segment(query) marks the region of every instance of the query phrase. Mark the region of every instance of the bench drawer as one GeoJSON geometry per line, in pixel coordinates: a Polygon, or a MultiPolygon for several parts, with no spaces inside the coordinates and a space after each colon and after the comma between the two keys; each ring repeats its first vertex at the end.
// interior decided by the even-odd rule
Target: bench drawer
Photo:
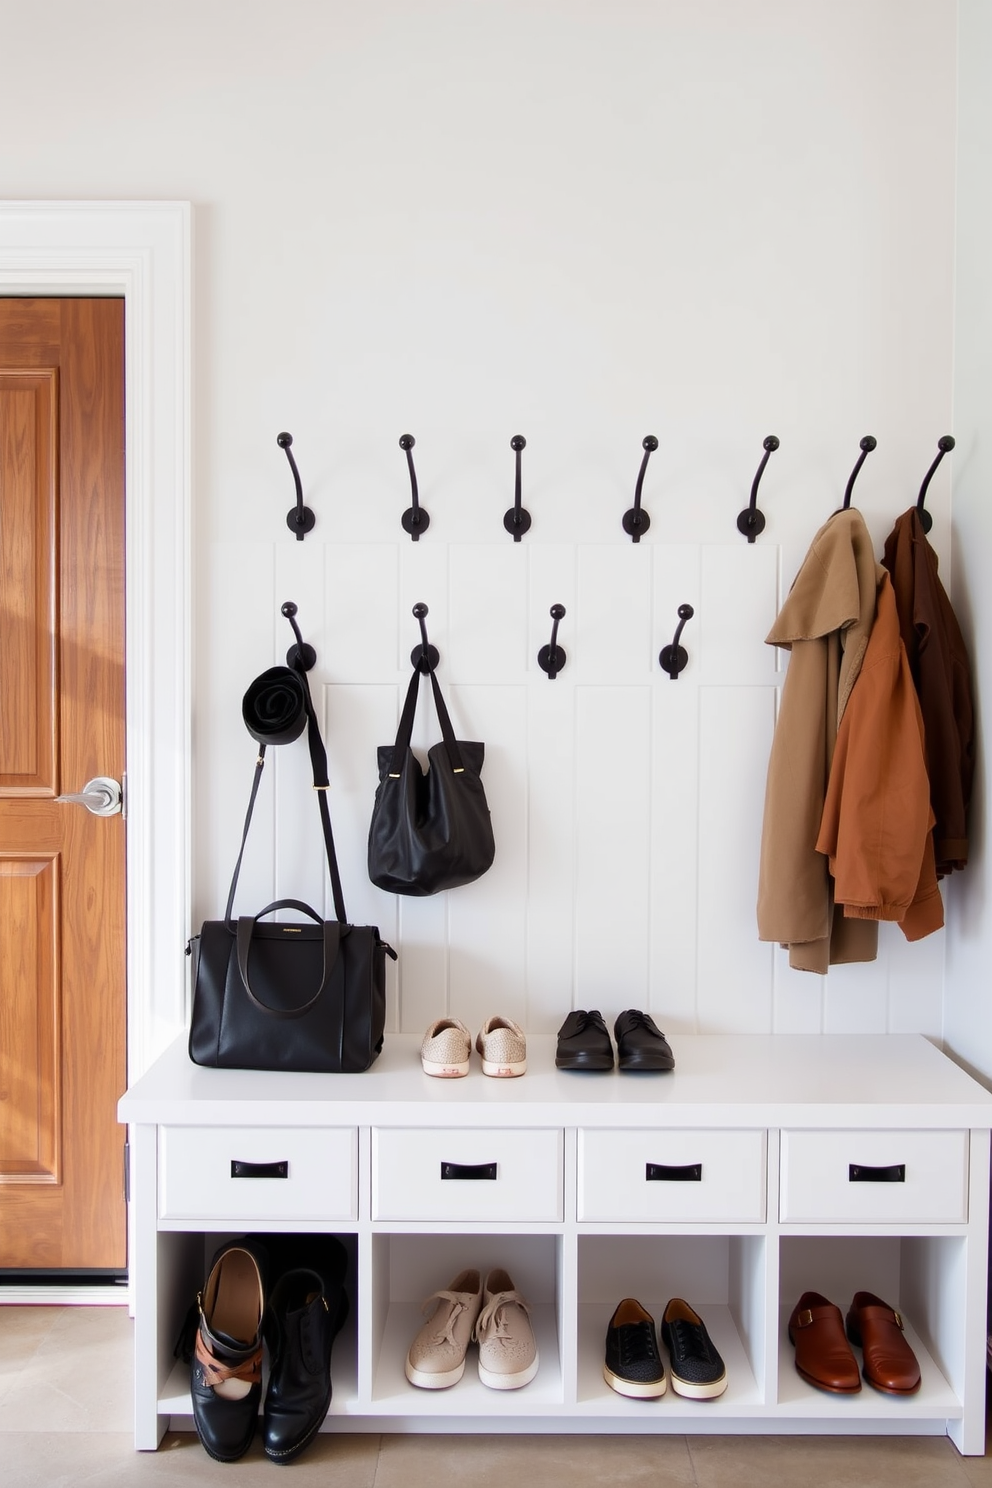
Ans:
{"type": "Polygon", "coordinates": [[[782,1131],[780,1215],[783,1222],[867,1222],[874,1223],[931,1222],[966,1223],[968,1215],[969,1136],[967,1131],[877,1130],[824,1131],[782,1131]]]}
{"type": "Polygon", "coordinates": [[[372,1220],[487,1222],[539,1221],[556,1222],[563,1220],[563,1132],[559,1129],[492,1130],[488,1129],[449,1130],[375,1128],[372,1133],[372,1220]]]}
{"type": "Polygon", "coordinates": [[[300,1221],[337,1221],[357,1219],[357,1132],[355,1128],[281,1128],[165,1127],[159,1132],[159,1212],[161,1220],[300,1221]]]}

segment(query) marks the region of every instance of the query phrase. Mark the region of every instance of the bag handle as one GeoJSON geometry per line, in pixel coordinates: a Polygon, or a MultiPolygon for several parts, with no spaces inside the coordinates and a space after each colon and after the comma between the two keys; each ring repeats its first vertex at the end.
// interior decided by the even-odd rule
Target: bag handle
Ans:
{"type": "Polygon", "coordinates": [[[260,1011],[275,1018],[288,1019],[301,1017],[315,1005],[330,982],[339,950],[341,923],[325,921],[309,906],[302,901],[286,899],[272,902],[254,917],[239,917],[237,924],[237,956],[239,972],[249,999],[260,1011]],[[248,959],[253,934],[257,920],[279,908],[293,908],[307,915],[322,927],[324,951],[321,981],[314,995],[300,1007],[291,1009],[276,1009],[263,1002],[252,990],[248,977],[248,959]]]}
{"type": "MultiPolygon", "coordinates": [[[[307,721],[307,733],[313,779],[313,788],[317,795],[336,920],[343,925],[347,920],[326,795],[329,788],[326,752],[314,709],[306,670],[299,655],[299,648],[295,648],[293,667],[301,677],[307,721]]],[[[229,930],[234,931],[233,906],[248,834],[266,757],[266,746],[263,742],[259,748],[239,852],[231,882],[224,918],[229,930]]],[[[300,901],[284,901],[298,905],[300,901]]]]}
{"type": "MultiPolygon", "coordinates": [[[[419,696],[420,669],[415,667],[407,691],[388,772],[389,777],[398,778],[401,772],[404,757],[411,744],[414,719],[419,696]]],[[[464,767],[448,713],[433,668],[429,674],[444,745],[453,773],[463,773],[464,767]]]]}

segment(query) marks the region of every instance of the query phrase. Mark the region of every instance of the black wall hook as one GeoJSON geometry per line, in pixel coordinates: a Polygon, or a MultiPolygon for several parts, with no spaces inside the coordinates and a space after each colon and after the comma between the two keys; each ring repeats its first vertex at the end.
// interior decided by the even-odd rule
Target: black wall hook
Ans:
{"type": "Polygon", "coordinates": [[[680,639],[686,622],[694,616],[694,609],[690,604],[686,603],[679,606],[678,611],[679,623],[671,645],[666,645],[659,654],[660,667],[668,673],[671,680],[677,680],[679,673],[685,669],[689,659],[686,649],[680,645],[680,639]]]}
{"type": "Polygon", "coordinates": [[[287,526],[295,533],[297,540],[302,541],[306,533],[311,531],[315,525],[315,516],[312,510],[304,505],[301,478],[291,448],[293,441],[292,435],[286,432],[277,435],[277,443],[285,452],[293,474],[296,491],[296,504],[287,515],[287,526]]]}
{"type": "Polygon", "coordinates": [[[531,516],[522,506],[521,452],[526,446],[526,439],[521,435],[514,435],[510,442],[511,449],[515,452],[515,491],[514,506],[505,513],[503,523],[506,530],[512,534],[514,542],[519,542],[523,534],[527,532],[531,525],[531,516]]]}
{"type": "Polygon", "coordinates": [[[420,506],[417,480],[411,451],[415,445],[415,438],[410,434],[405,434],[399,438],[399,445],[406,453],[411,484],[412,506],[403,513],[401,520],[403,528],[411,537],[414,542],[418,541],[422,532],[426,531],[430,524],[430,517],[426,510],[420,506]]]}
{"type": "Polygon", "coordinates": [[[861,453],[853,469],[848,481],[843,502],[842,509],[849,509],[854,484],[867,455],[877,447],[877,441],[872,435],[867,435],[860,440],[861,453]]]}
{"type": "Polygon", "coordinates": [[[647,435],[642,441],[643,455],[635,490],[634,505],[624,515],[622,521],[623,530],[631,537],[634,543],[638,543],[641,537],[650,528],[650,515],[641,508],[642,488],[648,461],[651,453],[658,448],[658,440],[654,435],[647,435]]]}
{"type": "Polygon", "coordinates": [[[559,623],[566,613],[565,607],[558,602],[550,608],[550,615],[553,621],[550,644],[541,648],[538,655],[538,663],[542,670],[546,672],[550,680],[554,680],[560,671],[564,668],[567,658],[565,650],[556,644],[559,623]]]}
{"type": "Polygon", "coordinates": [[[425,674],[435,671],[440,659],[438,649],[429,643],[425,623],[425,618],[429,612],[428,607],[425,603],[419,602],[413,606],[412,613],[419,623],[422,638],[421,645],[415,646],[411,654],[411,664],[425,674]]]}
{"type": "Polygon", "coordinates": [[[287,665],[294,666],[298,657],[301,662],[304,670],[308,671],[312,669],[316,662],[316,653],[312,645],[304,641],[296,619],[298,608],[294,602],[286,602],[281,607],[281,614],[288,619],[296,637],[297,644],[289,648],[286,657],[287,665]]]}
{"type": "Polygon", "coordinates": [[[955,440],[953,436],[945,435],[938,440],[938,453],[931,464],[920,489],[916,507],[924,532],[929,533],[932,527],[933,521],[931,513],[927,511],[924,505],[926,494],[933,475],[945,454],[953,450],[955,446],[955,440]]]}
{"type": "Polygon", "coordinates": [[[765,517],[756,505],[758,488],[770,455],[779,448],[780,442],[776,436],[770,435],[763,440],[764,454],[756,473],[751,488],[749,506],[739,513],[737,520],[738,530],[746,537],[748,542],[752,544],[765,527],[765,517]]]}

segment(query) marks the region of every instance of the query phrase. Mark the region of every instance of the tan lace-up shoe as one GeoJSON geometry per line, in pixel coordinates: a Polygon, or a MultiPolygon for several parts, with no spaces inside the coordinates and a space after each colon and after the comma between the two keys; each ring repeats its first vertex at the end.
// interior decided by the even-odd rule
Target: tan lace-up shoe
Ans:
{"type": "Polygon", "coordinates": [[[455,1277],[449,1288],[435,1293],[424,1301],[422,1311],[430,1316],[411,1344],[405,1364],[406,1377],[415,1386],[428,1389],[440,1389],[455,1385],[464,1372],[466,1354],[482,1304],[480,1271],[465,1270],[455,1277]]]}
{"type": "Polygon", "coordinates": [[[466,1076],[469,1071],[471,1047],[471,1035],[469,1029],[457,1019],[441,1018],[433,1022],[425,1031],[421,1051],[421,1058],[424,1071],[429,1075],[441,1078],[454,1078],[466,1076]]]}
{"type": "Polygon", "coordinates": [[[508,1273],[501,1269],[494,1269],[487,1275],[483,1292],[483,1305],[473,1333],[479,1344],[479,1374],[481,1382],[491,1388],[505,1390],[519,1388],[529,1383],[536,1375],[539,1361],[537,1348],[529,1318],[529,1306],[516,1290],[508,1273]]]}
{"type": "Polygon", "coordinates": [[[524,1075],[527,1066],[525,1033],[515,1021],[495,1015],[485,1022],[476,1039],[476,1047],[482,1058],[483,1074],[495,1077],[514,1077],[524,1075]]]}

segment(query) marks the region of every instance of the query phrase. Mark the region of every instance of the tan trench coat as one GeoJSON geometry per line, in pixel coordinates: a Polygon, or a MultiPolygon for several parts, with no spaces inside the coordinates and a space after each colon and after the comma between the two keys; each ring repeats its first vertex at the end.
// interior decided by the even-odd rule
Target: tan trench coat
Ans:
{"type": "Polygon", "coordinates": [[[827,857],[816,848],[838,727],[862,663],[873,625],[877,586],[883,571],[875,559],[870,536],[860,512],[850,508],[833,514],[816,535],[766,642],[791,651],[769,763],[759,868],[758,925],[760,939],[788,945],[791,967],[825,974],[830,964],[873,960],[877,954],[877,922],[843,917],[842,911],[835,912],[827,857]]]}

